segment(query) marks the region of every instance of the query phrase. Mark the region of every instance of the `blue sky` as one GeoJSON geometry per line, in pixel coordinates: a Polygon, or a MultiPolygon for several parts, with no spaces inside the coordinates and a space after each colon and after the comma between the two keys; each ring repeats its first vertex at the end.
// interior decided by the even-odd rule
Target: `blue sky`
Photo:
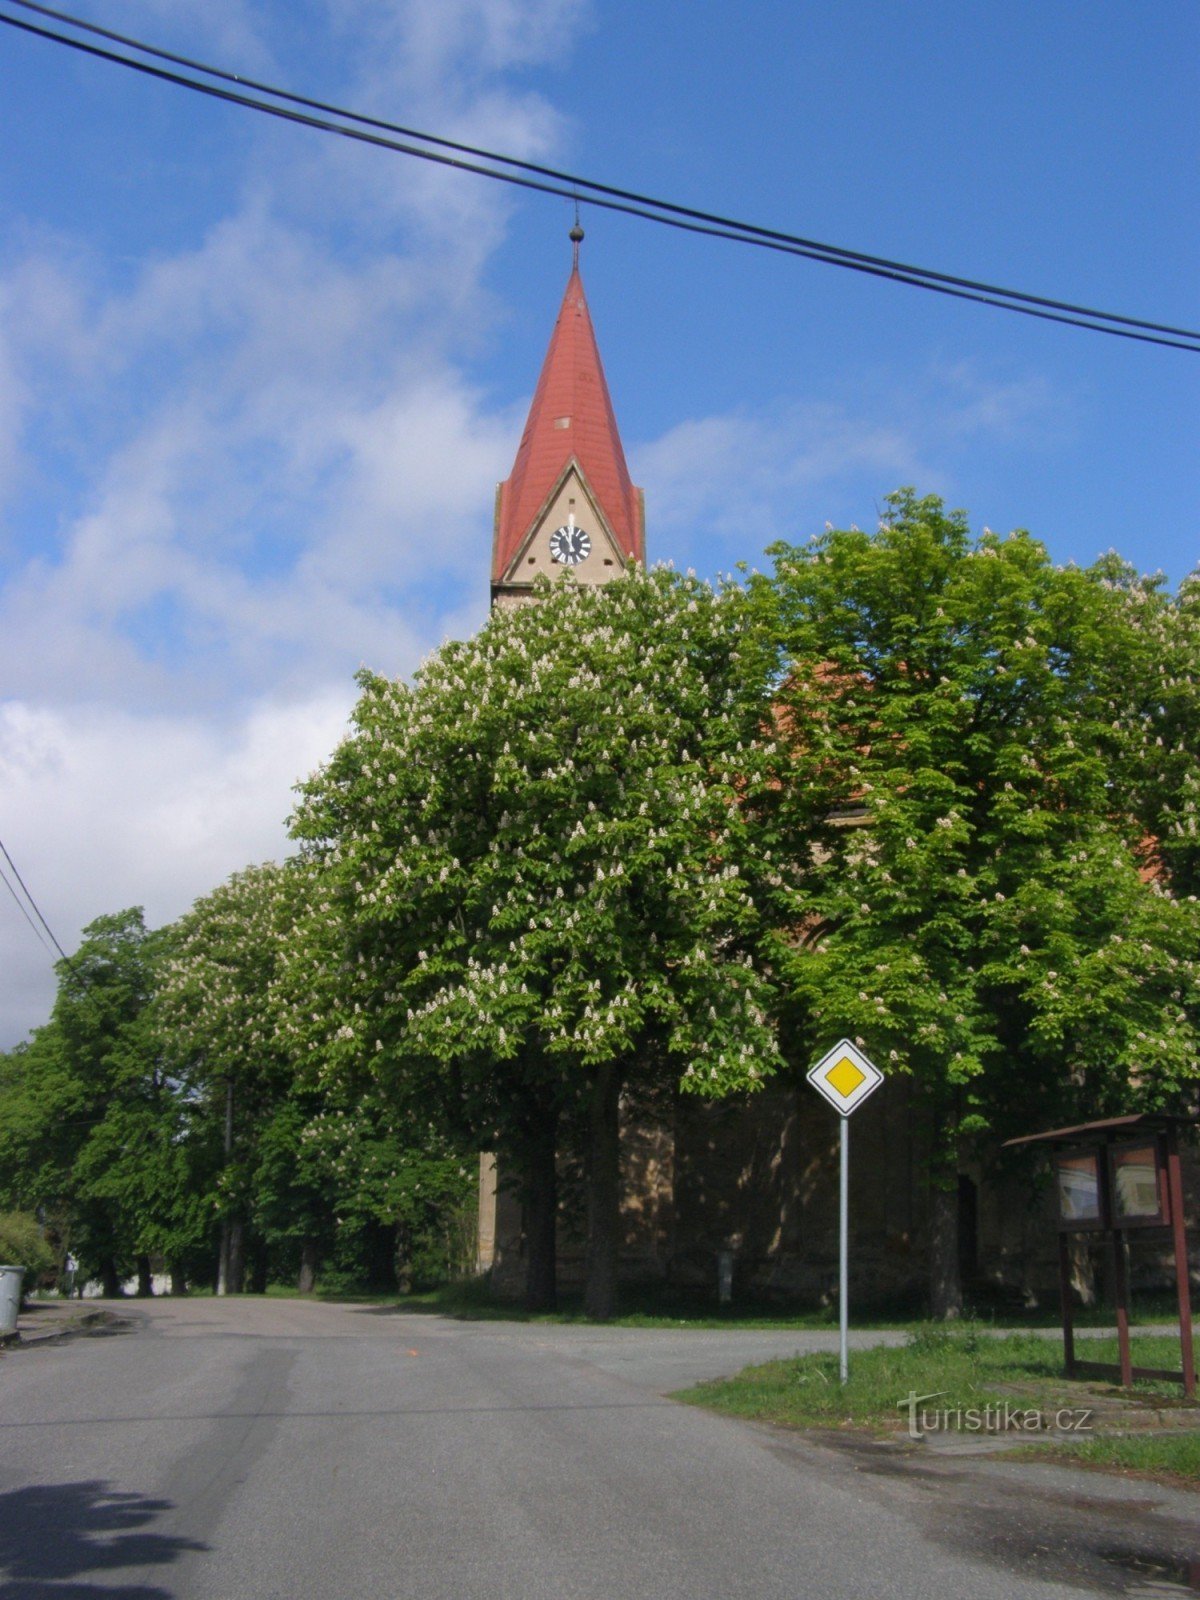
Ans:
{"type": "MultiPolygon", "coordinates": [[[[0,151],[0,833],[64,944],[93,916],[139,902],[161,923],[240,866],[282,852],[291,785],[331,750],[351,703],[358,665],[404,674],[445,637],[466,634],[484,618],[494,483],[507,474],[569,265],[569,206],[265,120],[0,28],[6,138],[0,151]]],[[[1200,11],[1194,0],[962,3],[601,0],[76,0],[78,15],[186,54],[409,124],[829,242],[1158,321],[1199,325],[1200,11]]],[[[976,527],[1029,527],[1060,561],[1087,562],[1109,547],[1176,584],[1198,561],[1200,362],[1193,356],[1053,326],[718,241],[700,239],[585,208],[584,278],[634,479],[646,488],[649,555],[712,574],[832,523],[872,526],[884,494],[907,483],[968,509],[976,527]]],[[[46,955],[0,889],[0,1048],[45,1017],[54,988],[46,955]]]]}

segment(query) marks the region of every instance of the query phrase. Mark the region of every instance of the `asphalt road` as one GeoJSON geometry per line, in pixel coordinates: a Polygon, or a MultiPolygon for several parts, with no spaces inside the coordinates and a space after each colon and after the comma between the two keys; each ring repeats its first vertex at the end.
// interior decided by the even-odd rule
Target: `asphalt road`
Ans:
{"type": "Polygon", "coordinates": [[[467,1324],[360,1308],[291,1301],[199,1300],[126,1305],[129,1331],[12,1351],[0,1358],[0,1600],[168,1600],[360,1600],[780,1600],[939,1596],[1002,1600],[1087,1594],[1181,1594],[1190,1552],[1200,1547],[1195,1495],[1032,1463],[909,1455],[738,1424],[664,1399],[662,1389],[796,1348],[808,1335],[467,1324]]]}

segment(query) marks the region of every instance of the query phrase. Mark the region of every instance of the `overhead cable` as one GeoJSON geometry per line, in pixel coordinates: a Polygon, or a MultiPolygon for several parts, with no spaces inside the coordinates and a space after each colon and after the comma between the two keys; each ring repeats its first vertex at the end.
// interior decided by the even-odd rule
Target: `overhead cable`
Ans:
{"type": "Polygon", "coordinates": [[[941,294],[1113,336],[1200,353],[1200,332],[1053,299],[843,248],[652,197],[342,108],[178,55],[30,0],[0,0],[153,59],[141,60],[0,11],[1,23],[180,87],[277,118],[537,192],[558,196],[686,231],[792,255],[941,294]],[[162,61],[239,88],[232,90],[151,63],[162,61]]]}
{"type": "MultiPolygon", "coordinates": [[[[8,864],[28,903],[54,947],[63,961],[71,965],[71,959],[63,949],[46,920],[23,879],[13,859],[2,840],[0,840],[0,850],[8,864]]],[[[16,896],[11,884],[8,884],[10,891],[16,896]]],[[[36,925],[34,931],[38,932],[36,925]]],[[[21,905],[19,898],[17,903],[21,905]]],[[[26,912],[27,920],[30,920],[26,912]]]]}
{"type": "Polygon", "coordinates": [[[16,890],[4,871],[0,867],[0,879],[8,890],[21,913],[33,931],[35,936],[49,955],[54,959],[54,952],[16,890]]]}

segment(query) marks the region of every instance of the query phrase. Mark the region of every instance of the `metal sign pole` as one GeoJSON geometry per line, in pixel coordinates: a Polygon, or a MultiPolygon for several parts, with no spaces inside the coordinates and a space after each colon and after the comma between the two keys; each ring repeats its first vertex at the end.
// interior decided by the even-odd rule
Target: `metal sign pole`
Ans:
{"type": "Polygon", "coordinates": [[[807,1073],[807,1080],[840,1115],[839,1224],[839,1372],[841,1385],[848,1382],[848,1298],[849,1200],[849,1116],[883,1081],[883,1074],[856,1044],[844,1038],[807,1073]]]}
{"type": "Polygon", "coordinates": [[[841,1120],[840,1148],[840,1229],[839,1282],[839,1369],[840,1381],[844,1386],[848,1380],[848,1243],[849,1219],[849,1117],[843,1116],[841,1120]]]}

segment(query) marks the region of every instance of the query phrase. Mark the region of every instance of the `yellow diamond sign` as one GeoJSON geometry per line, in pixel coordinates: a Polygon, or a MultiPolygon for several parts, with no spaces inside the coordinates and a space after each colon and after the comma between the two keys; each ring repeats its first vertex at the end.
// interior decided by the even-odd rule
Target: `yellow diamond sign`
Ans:
{"type": "Polygon", "coordinates": [[[849,1098],[857,1087],[865,1081],[865,1074],[857,1068],[847,1056],[842,1056],[836,1064],[826,1073],[824,1082],[838,1094],[844,1098],[849,1098]]]}
{"type": "Polygon", "coordinates": [[[842,1116],[848,1116],[883,1080],[883,1075],[859,1047],[844,1038],[807,1073],[808,1080],[842,1116]]]}

